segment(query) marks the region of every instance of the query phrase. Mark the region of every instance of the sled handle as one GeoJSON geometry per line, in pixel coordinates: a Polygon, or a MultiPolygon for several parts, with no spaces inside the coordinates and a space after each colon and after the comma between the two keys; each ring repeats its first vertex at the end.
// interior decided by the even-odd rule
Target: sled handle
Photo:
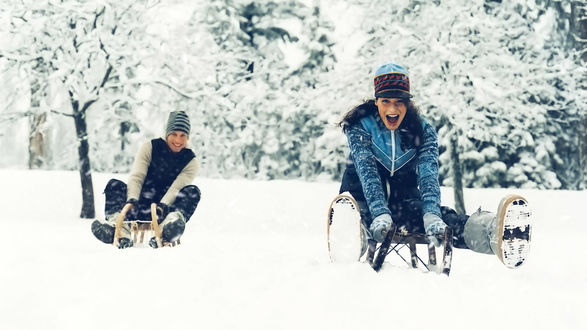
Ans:
{"type": "Polygon", "coordinates": [[[163,247],[162,240],[162,232],[158,222],[157,215],[157,204],[152,202],[151,207],[151,212],[152,220],[151,222],[152,228],[154,232],[158,247],[163,247]]]}
{"type": "Polygon", "coordinates": [[[116,220],[115,227],[115,231],[113,241],[113,245],[117,247],[118,247],[118,243],[119,241],[121,228],[124,220],[128,211],[134,206],[130,203],[127,203],[123,208],[119,214],[116,220]]]}

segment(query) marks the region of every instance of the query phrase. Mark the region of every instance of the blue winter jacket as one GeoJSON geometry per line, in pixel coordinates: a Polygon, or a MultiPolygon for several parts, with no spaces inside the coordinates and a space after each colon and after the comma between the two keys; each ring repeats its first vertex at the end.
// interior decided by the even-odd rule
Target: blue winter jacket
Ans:
{"type": "Polygon", "coordinates": [[[350,149],[350,161],[360,181],[363,194],[368,205],[372,218],[386,213],[391,215],[386,197],[394,198],[384,186],[387,182],[405,185],[408,187],[387,187],[388,190],[417,190],[416,194],[422,201],[422,214],[431,213],[441,216],[440,209],[440,191],[438,179],[438,149],[437,136],[435,130],[428,122],[421,118],[423,129],[423,141],[416,147],[402,149],[400,130],[388,130],[376,112],[363,118],[358,122],[347,127],[345,131],[350,149]],[[412,180],[392,180],[392,176],[416,177],[412,180]],[[382,181],[382,173],[390,176],[390,180],[382,181]],[[385,170],[381,171],[382,166],[385,170]]]}

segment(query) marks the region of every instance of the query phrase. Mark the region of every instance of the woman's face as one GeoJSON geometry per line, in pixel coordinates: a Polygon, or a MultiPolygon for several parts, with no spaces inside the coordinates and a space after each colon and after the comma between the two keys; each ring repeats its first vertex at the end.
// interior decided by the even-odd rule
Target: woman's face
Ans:
{"type": "Polygon", "coordinates": [[[407,109],[406,105],[402,99],[398,98],[377,98],[375,102],[381,119],[389,130],[393,130],[398,129],[405,116],[407,109]]]}
{"type": "Polygon", "coordinates": [[[167,144],[172,151],[172,152],[177,153],[181,151],[182,149],[186,147],[188,139],[188,135],[183,132],[179,131],[172,131],[170,135],[168,135],[166,140],[167,144]]]}

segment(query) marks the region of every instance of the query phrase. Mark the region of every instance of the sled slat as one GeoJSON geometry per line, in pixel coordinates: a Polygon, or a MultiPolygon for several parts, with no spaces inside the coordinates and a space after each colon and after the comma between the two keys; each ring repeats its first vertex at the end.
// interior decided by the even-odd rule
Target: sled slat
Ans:
{"type": "Polygon", "coordinates": [[[151,224],[154,232],[158,248],[163,246],[162,241],[162,232],[159,225],[157,217],[157,204],[152,202],[151,207],[151,212],[152,220],[151,224]]]}
{"type": "Polygon", "coordinates": [[[113,245],[117,247],[118,247],[119,241],[121,235],[120,231],[121,231],[124,220],[128,211],[132,208],[132,204],[129,203],[125,205],[116,219],[114,236],[113,241],[113,245]]]}

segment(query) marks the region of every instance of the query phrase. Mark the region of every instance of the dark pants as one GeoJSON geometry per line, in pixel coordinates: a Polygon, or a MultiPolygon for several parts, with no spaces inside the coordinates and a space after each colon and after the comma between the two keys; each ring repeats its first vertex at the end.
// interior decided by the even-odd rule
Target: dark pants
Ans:
{"type": "MultiPolygon", "coordinates": [[[[179,191],[175,201],[172,205],[169,205],[169,211],[178,211],[183,214],[187,222],[193,214],[200,200],[201,194],[199,188],[194,185],[189,185],[184,187],[179,191]]],[[[105,215],[108,216],[121,210],[124,206],[127,200],[127,185],[123,182],[112,178],[107,184],[104,190],[105,198],[105,215]]],[[[150,201],[138,200],[138,207],[129,211],[126,216],[126,220],[151,220],[150,201]]]]}

